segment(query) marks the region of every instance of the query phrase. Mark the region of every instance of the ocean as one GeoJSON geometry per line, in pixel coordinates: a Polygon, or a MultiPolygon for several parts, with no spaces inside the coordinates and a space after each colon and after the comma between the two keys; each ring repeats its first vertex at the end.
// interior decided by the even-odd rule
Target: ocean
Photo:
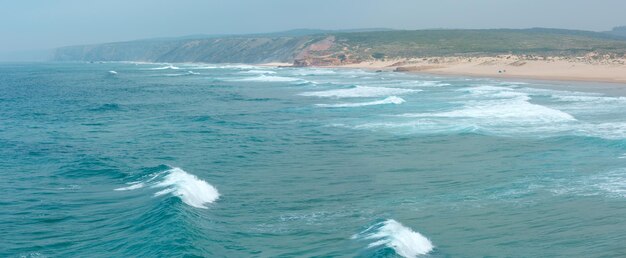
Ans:
{"type": "Polygon", "coordinates": [[[280,68],[240,65],[124,63],[0,63],[0,257],[621,257],[626,256],[626,96],[568,90],[568,83],[468,78],[367,71],[352,69],[280,68]]]}

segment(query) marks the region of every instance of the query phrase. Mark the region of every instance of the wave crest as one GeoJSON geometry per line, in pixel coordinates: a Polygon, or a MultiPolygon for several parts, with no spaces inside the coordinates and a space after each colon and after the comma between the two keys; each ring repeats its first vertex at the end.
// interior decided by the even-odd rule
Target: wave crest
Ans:
{"type": "Polygon", "coordinates": [[[276,76],[270,76],[262,74],[262,75],[255,77],[238,79],[234,81],[245,81],[264,82],[288,82],[301,81],[301,79],[299,78],[288,77],[276,76]]]}
{"type": "Polygon", "coordinates": [[[300,93],[301,96],[329,97],[341,98],[362,97],[379,97],[384,96],[405,94],[414,92],[418,92],[421,90],[398,88],[377,87],[361,86],[356,86],[356,87],[345,89],[340,89],[321,91],[317,91],[300,93]]]}
{"type": "Polygon", "coordinates": [[[212,203],[218,199],[220,195],[216,188],[205,181],[196,177],[196,176],[176,167],[172,168],[154,175],[149,179],[145,181],[135,182],[129,183],[130,186],[113,189],[116,191],[125,191],[138,189],[142,188],[146,185],[150,185],[151,188],[166,188],[155,193],[154,196],[161,196],[167,194],[171,194],[181,199],[186,204],[193,207],[206,209],[208,204],[212,203]]]}
{"type": "Polygon", "coordinates": [[[154,68],[151,68],[151,70],[167,70],[165,69],[177,70],[181,68],[172,65],[168,65],[166,66],[154,68]]]}
{"type": "Polygon", "coordinates": [[[395,104],[397,105],[406,102],[405,100],[399,97],[395,96],[391,96],[381,100],[367,102],[353,103],[326,104],[316,104],[317,106],[324,107],[334,107],[338,108],[345,107],[358,107],[365,106],[378,105],[391,104],[395,104]]]}
{"type": "Polygon", "coordinates": [[[420,255],[424,255],[432,251],[434,247],[432,243],[429,239],[396,221],[391,219],[378,223],[359,233],[352,236],[352,239],[374,240],[374,242],[370,243],[367,248],[373,248],[382,246],[393,249],[397,255],[405,257],[415,257],[420,255]]]}

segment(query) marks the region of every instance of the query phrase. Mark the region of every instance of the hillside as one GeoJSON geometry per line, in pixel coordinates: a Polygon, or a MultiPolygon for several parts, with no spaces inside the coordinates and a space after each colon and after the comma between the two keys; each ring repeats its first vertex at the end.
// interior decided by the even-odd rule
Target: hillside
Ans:
{"type": "Polygon", "coordinates": [[[275,61],[289,62],[294,59],[294,54],[302,50],[308,44],[316,39],[306,36],[299,37],[279,37],[275,38],[257,37],[235,37],[200,39],[176,40],[138,41],[114,43],[95,45],[66,47],[57,49],[53,60],[60,61],[134,61],[157,62],[196,62],[219,63],[255,63],[275,61]]]}
{"type": "Polygon", "coordinates": [[[298,65],[313,65],[355,63],[373,59],[392,58],[405,58],[435,56],[487,56],[508,54],[565,56],[584,55],[592,52],[620,57],[626,55],[626,40],[620,36],[595,32],[538,28],[521,30],[505,29],[483,30],[426,30],[404,31],[387,30],[375,31],[370,30],[341,32],[308,30],[299,30],[280,33],[231,36],[212,36],[145,40],[59,48],[54,55],[54,61],[126,61],[171,62],[239,63],[294,62],[298,65]]]}
{"type": "Polygon", "coordinates": [[[610,31],[604,32],[607,34],[608,34],[624,38],[626,39],[626,26],[619,26],[621,27],[616,27],[614,28],[610,31]]]}

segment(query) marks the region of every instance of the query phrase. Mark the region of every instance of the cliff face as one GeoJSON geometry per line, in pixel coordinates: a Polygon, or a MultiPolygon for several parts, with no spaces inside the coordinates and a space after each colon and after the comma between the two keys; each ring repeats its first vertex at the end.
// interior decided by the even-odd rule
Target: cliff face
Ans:
{"type": "Polygon", "coordinates": [[[59,61],[134,61],[157,62],[195,62],[218,63],[251,63],[274,62],[291,62],[312,42],[317,41],[318,37],[303,36],[301,37],[231,37],[204,39],[148,41],[138,41],[102,44],[98,45],[78,46],[66,47],[57,49],[54,56],[54,60],[59,61]]]}
{"type": "Polygon", "coordinates": [[[53,60],[62,61],[125,61],[170,62],[239,63],[292,62],[297,66],[317,66],[356,63],[374,59],[426,57],[431,56],[490,56],[506,54],[564,56],[583,56],[591,52],[606,55],[622,56],[626,54],[626,40],[618,36],[594,32],[550,29],[529,29],[521,30],[500,29],[496,30],[439,30],[393,31],[339,32],[323,32],[319,34],[297,33],[213,37],[168,39],[135,41],[83,46],[64,47],[57,50],[53,60]]]}

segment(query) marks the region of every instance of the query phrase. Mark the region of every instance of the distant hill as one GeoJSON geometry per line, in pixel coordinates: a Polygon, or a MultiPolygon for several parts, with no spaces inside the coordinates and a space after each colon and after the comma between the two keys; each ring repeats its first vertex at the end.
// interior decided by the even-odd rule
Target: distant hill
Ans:
{"type": "Polygon", "coordinates": [[[622,37],[626,39],[626,26],[619,26],[621,27],[616,27],[611,30],[604,33],[609,34],[615,36],[622,37]]]}
{"type": "Polygon", "coordinates": [[[233,63],[295,62],[301,65],[320,64],[334,64],[348,62],[358,62],[375,58],[396,57],[451,56],[463,55],[468,56],[507,54],[550,55],[583,55],[590,52],[607,53],[615,55],[626,55],[626,39],[616,34],[571,30],[534,28],[528,29],[458,30],[454,29],[418,30],[365,29],[361,30],[334,31],[302,29],[275,33],[240,35],[197,35],[184,37],[152,39],[92,45],[64,47],[56,50],[53,60],[62,61],[127,61],[233,63]]]}

